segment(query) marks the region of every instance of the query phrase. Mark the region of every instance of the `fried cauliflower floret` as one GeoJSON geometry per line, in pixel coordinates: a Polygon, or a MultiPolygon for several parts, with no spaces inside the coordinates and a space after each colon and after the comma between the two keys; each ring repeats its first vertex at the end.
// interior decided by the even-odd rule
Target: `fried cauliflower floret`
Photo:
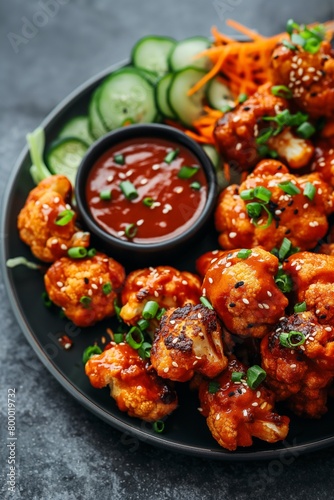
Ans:
{"type": "MultiPolygon", "coordinates": [[[[288,109],[288,104],[287,100],[273,95],[271,91],[271,84],[266,84],[258,88],[257,92],[247,99],[244,103],[240,104],[233,110],[225,114],[217,123],[214,132],[216,142],[225,160],[236,169],[244,171],[251,170],[262,158],[259,152],[259,146],[256,141],[260,135],[271,126],[269,121],[262,118],[273,117],[288,109]]],[[[310,141],[297,137],[289,126],[267,143],[271,148],[276,150],[282,160],[287,161],[292,168],[300,168],[308,163],[313,153],[313,147],[310,141]]]]}
{"type": "Polygon", "coordinates": [[[195,306],[188,304],[183,307],[169,309],[162,318],[159,328],[156,332],[151,352],[151,362],[159,376],[175,381],[184,382],[190,380],[196,372],[210,378],[216,376],[227,367],[227,359],[224,354],[222,340],[222,332],[215,312],[200,304],[195,306]]]}
{"type": "Polygon", "coordinates": [[[89,247],[90,235],[86,232],[79,231],[75,224],[75,213],[72,219],[65,225],[59,225],[56,223],[61,213],[72,208],[67,204],[71,201],[72,190],[71,183],[65,176],[59,175],[55,175],[45,179],[39,183],[37,187],[32,190],[18,216],[18,227],[21,240],[29,246],[33,254],[39,259],[45,262],[53,262],[59,258],[66,255],[69,248],[74,247],[89,247]]]}
{"type": "Polygon", "coordinates": [[[325,138],[319,139],[316,143],[315,153],[313,161],[311,168],[312,171],[318,172],[322,179],[326,182],[332,186],[334,186],[334,136],[326,139],[325,138]]]}
{"type": "Polygon", "coordinates": [[[85,371],[92,385],[96,388],[102,388],[109,385],[111,397],[115,399],[117,405],[120,410],[126,412],[132,417],[137,417],[146,421],[153,422],[162,419],[173,411],[177,406],[177,395],[168,382],[158,377],[150,365],[140,357],[137,351],[127,344],[119,344],[111,343],[110,348],[98,355],[93,355],[87,362],[85,366],[85,371]]]}
{"type": "Polygon", "coordinates": [[[312,312],[306,312],[295,314],[287,318],[282,318],[275,329],[262,340],[261,345],[262,366],[267,374],[267,383],[275,394],[277,400],[287,400],[290,407],[296,414],[312,418],[318,418],[327,411],[326,405],[328,388],[334,376],[334,329],[320,324],[312,312]],[[297,346],[289,345],[283,345],[284,339],[280,336],[296,331],[291,340],[292,345],[304,342],[297,346]]]}
{"type": "Polygon", "coordinates": [[[228,367],[215,381],[218,387],[216,392],[210,391],[210,381],[203,381],[200,386],[199,394],[203,416],[207,418],[207,424],[214,438],[221,446],[230,450],[234,450],[239,446],[252,446],[253,437],[272,443],[285,439],[289,429],[289,417],[281,416],[274,412],[274,394],[261,384],[254,390],[249,387],[246,382],[232,382],[231,377],[233,372],[241,372],[246,373],[247,368],[235,359],[229,362],[228,367]]]}
{"type": "Polygon", "coordinates": [[[71,259],[67,257],[63,257],[52,264],[46,273],[44,278],[46,290],[49,297],[57,306],[61,307],[67,318],[73,321],[77,326],[86,327],[94,324],[98,321],[115,314],[114,303],[118,291],[125,279],[125,272],[123,266],[113,259],[101,253],[97,253],[94,257],[81,259],[71,259]]]}
{"type": "Polygon", "coordinates": [[[307,306],[307,310],[312,311],[317,317],[319,322],[334,327],[334,256],[307,252],[301,252],[292,255],[284,262],[283,267],[284,271],[290,275],[294,284],[293,291],[296,302],[306,302],[307,306]]]}
{"type": "Polygon", "coordinates": [[[214,251],[209,251],[201,255],[196,261],[196,269],[199,275],[203,278],[211,265],[212,264],[218,260],[220,256],[224,254],[224,250],[212,250],[214,251]]]}
{"type": "Polygon", "coordinates": [[[296,46],[296,50],[289,49],[285,45],[281,44],[275,49],[272,55],[273,81],[278,84],[287,86],[292,92],[293,100],[297,106],[311,117],[316,118],[323,116],[334,117],[334,61],[330,43],[327,40],[321,43],[320,50],[314,54],[307,52],[300,47],[296,46]]]}
{"type": "Polygon", "coordinates": [[[293,245],[303,250],[311,249],[315,247],[320,239],[324,237],[328,229],[328,223],[327,216],[334,211],[334,196],[332,187],[325,183],[317,173],[313,173],[297,177],[289,172],[283,164],[275,160],[262,160],[240,186],[234,185],[228,187],[220,195],[215,214],[215,221],[216,229],[220,232],[219,241],[220,246],[225,249],[244,248],[249,248],[259,245],[268,250],[279,247],[285,237],[289,238],[293,245]],[[269,216],[263,207],[259,217],[254,220],[248,214],[248,203],[261,202],[258,198],[243,200],[240,194],[247,190],[253,190],[257,187],[264,187],[271,192],[270,202],[264,205],[272,217],[271,223],[267,226],[269,216]],[[311,200],[303,194],[305,186],[310,183],[316,188],[315,197],[311,200]],[[286,186],[289,182],[299,189],[299,194],[288,194],[286,186]]]}
{"type": "Polygon", "coordinates": [[[120,315],[124,322],[134,326],[141,317],[145,304],[149,301],[154,301],[158,303],[160,308],[183,307],[186,303],[197,304],[201,295],[201,283],[199,278],[194,274],[187,272],[182,272],[170,266],[159,266],[155,268],[147,268],[134,271],[128,275],[122,293],[122,302],[123,306],[121,310],[120,315]]]}
{"type": "Polygon", "coordinates": [[[259,247],[255,247],[247,258],[238,257],[239,250],[232,252],[226,252],[215,262],[209,267],[203,282],[203,294],[209,299],[217,314],[229,331],[241,337],[251,337],[262,338],[283,315],[289,301],[275,284],[275,276],[278,270],[278,260],[275,256],[259,247]]]}

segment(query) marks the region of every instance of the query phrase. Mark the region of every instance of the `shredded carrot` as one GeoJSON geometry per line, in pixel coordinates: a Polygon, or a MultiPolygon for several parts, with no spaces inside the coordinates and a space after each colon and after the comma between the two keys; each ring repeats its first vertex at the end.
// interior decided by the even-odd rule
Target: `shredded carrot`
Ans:
{"type": "Polygon", "coordinates": [[[222,52],[219,57],[216,63],[215,64],[208,73],[207,73],[188,91],[187,95],[190,96],[194,94],[195,92],[201,88],[220,71],[222,65],[228,54],[228,53],[227,49],[226,51],[222,52]]]}
{"type": "Polygon", "coordinates": [[[185,132],[186,134],[197,142],[203,144],[213,144],[213,138],[209,136],[207,137],[203,135],[200,135],[189,130],[186,130],[185,132]]]}
{"type": "Polygon", "coordinates": [[[213,26],[211,30],[212,36],[213,36],[216,43],[230,43],[234,41],[233,38],[229,37],[226,35],[219,32],[216,26],[213,26]]]}

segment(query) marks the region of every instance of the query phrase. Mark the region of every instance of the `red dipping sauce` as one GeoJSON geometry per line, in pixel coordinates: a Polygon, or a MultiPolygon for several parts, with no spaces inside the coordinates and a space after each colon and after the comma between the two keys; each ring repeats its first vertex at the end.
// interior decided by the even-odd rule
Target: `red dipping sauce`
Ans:
{"type": "Polygon", "coordinates": [[[192,226],[205,207],[208,189],[206,176],[195,155],[185,147],[168,140],[150,137],[124,141],[111,148],[99,158],[90,171],[86,186],[86,199],[91,214],[98,225],[108,233],[121,239],[141,243],[157,243],[178,236],[192,226]],[[130,181],[138,196],[131,200],[127,199],[120,186],[125,181],[130,181]],[[169,164],[165,159],[173,150],[178,152],[169,164]],[[101,200],[101,193],[110,192],[110,200],[101,200]],[[188,178],[179,178],[189,174],[189,170],[182,167],[197,167],[190,171],[194,173],[188,178]]]}

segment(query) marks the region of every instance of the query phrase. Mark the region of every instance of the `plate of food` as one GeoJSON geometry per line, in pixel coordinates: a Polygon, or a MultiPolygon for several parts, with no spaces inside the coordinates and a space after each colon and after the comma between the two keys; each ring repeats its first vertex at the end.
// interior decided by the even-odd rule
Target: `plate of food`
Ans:
{"type": "Polygon", "coordinates": [[[194,37],[179,41],[163,36],[146,36],[136,43],[129,58],[85,83],[58,106],[28,138],[28,144],[14,168],[5,196],[2,215],[3,274],[12,308],[26,338],[49,371],[74,398],[110,425],[136,438],[170,450],[227,461],[279,458],[333,445],[334,315],[334,244],[330,243],[334,206],[334,58],[331,44],[333,24],[303,26],[289,19],[285,33],[266,38],[232,21],[228,22],[248,38],[241,42],[212,29],[212,38],[194,37]]]}

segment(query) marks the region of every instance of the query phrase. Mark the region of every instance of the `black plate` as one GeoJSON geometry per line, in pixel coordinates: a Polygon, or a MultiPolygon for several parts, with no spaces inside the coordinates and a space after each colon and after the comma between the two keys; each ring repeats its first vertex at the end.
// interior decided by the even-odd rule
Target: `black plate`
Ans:
{"type": "MultiPolygon", "coordinates": [[[[296,456],[301,453],[322,448],[334,444],[334,404],[320,421],[301,420],[293,415],[289,434],[285,442],[274,445],[255,440],[252,447],[229,452],[221,448],[211,436],[204,419],[197,410],[199,404],[196,393],[191,393],[186,384],[178,384],[179,407],[166,421],[166,431],[162,434],[153,433],[150,425],[137,419],[131,418],[118,410],[107,389],[99,390],[94,389],[85,375],[81,359],[84,348],[96,341],[100,341],[106,330],[112,324],[109,320],[102,322],[92,328],[80,329],[67,320],[60,318],[56,309],[50,310],[43,305],[41,296],[44,289],[42,276],[37,272],[21,266],[12,270],[6,268],[5,263],[8,258],[22,255],[31,260],[32,258],[29,248],[22,243],[18,236],[16,225],[17,216],[24,203],[30,189],[34,187],[29,173],[30,161],[27,147],[25,148],[18,160],[8,184],[3,204],[1,231],[2,237],[3,273],[9,298],[15,315],[24,334],[40,359],[51,373],[72,396],[86,407],[111,425],[148,443],[183,453],[229,461],[282,458],[288,454],[296,456]],[[71,350],[65,351],[60,347],[57,339],[65,333],[74,340],[71,350]]],[[[73,116],[87,112],[87,107],[91,93],[108,73],[126,64],[124,62],[105,71],[79,88],[58,106],[44,121],[41,126],[45,129],[47,145],[57,137],[58,132],[66,121],[73,116]]],[[[181,269],[193,270],[195,258],[205,251],[218,247],[215,231],[212,227],[204,241],[193,251],[192,255],[168,262],[161,262],[162,265],[171,264],[181,269]]]]}

